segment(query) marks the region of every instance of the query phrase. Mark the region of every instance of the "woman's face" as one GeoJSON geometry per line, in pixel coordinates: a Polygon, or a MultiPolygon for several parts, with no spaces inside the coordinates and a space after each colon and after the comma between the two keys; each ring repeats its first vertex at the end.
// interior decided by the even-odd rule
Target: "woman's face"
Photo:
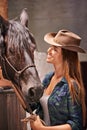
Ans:
{"type": "Polygon", "coordinates": [[[53,65],[60,64],[62,61],[63,63],[62,53],[62,49],[59,47],[54,46],[50,46],[48,50],[47,51],[47,57],[46,61],[49,63],[55,64],[53,65]]]}

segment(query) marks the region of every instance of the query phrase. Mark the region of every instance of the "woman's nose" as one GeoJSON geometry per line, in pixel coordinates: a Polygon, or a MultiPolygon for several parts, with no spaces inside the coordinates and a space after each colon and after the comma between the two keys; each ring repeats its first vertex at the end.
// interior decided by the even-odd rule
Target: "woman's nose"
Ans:
{"type": "Polygon", "coordinates": [[[52,48],[53,47],[49,47],[47,51],[47,52],[51,52],[52,48]]]}

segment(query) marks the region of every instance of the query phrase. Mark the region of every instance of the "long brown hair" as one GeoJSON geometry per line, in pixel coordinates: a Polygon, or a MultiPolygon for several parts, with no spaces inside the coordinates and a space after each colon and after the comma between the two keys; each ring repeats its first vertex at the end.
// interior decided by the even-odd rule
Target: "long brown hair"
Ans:
{"type": "Polygon", "coordinates": [[[83,83],[82,79],[81,70],[80,62],[78,57],[78,53],[76,52],[71,51],[63,49],[62,50],[63,57],[64,63],[64,75],[67,81],[68,81],[70,93],[72,97],[72,100],[78,102],[80,102],[82,106],[83,118],[83,123],[85,126],[86,115],[86,111],[85,96],[85,92],[83,83]],[[74,83],[73,85],[74,81],[77,85],[78,87],[78,93],[75,89],[75,87],[73,87],[74,83]]]}

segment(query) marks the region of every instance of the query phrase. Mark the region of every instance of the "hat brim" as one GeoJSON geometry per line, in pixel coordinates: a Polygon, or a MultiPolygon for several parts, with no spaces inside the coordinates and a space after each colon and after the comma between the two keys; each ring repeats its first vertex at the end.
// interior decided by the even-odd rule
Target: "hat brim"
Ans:
{"type": "Polygon", "coordinates": [[[54,41],[54,37],[55,37],[57,33],[47,33],[44,37],[44,41],[51,45],[57,46],[68,50],[82,53],[86,53],[86,51],[80,47],[78,46],[73,46],[69,45],[71,46],[68,45],[68,46],[60,44],[61,43],[57,43],[54,41]]]}

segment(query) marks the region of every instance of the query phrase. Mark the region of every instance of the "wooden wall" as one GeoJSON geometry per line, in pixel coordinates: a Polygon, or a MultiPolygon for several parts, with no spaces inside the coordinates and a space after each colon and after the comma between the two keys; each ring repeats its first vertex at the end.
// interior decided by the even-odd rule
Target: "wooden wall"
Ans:
{"type": "Polygon", "coordinates": [[[28,129],[26,127],[26,123],[25,125],[22,121],[21,123],[21,119],[25,118],[26,114],[24,110],[19,102],[19,99],[18,101],[17,97],[12,89],[8,90],[1,90],[0,88],[0,130],[24,130],[28,129]]]}

